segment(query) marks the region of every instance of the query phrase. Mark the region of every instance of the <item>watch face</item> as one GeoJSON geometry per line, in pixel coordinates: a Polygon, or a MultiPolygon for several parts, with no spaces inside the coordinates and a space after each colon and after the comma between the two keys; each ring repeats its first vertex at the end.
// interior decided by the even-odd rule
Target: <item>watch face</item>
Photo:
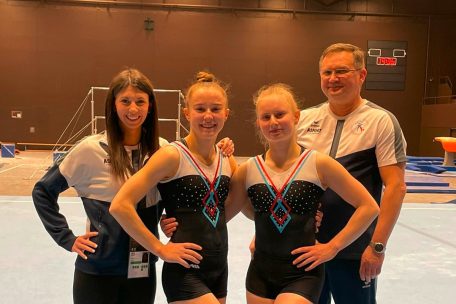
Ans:
{"type": "Polygon", "coordinates": [[[380,243],[375,243],[374,248],[374,250],[378,253],[382,253],[384,249],[384,245],[380,243]]]}

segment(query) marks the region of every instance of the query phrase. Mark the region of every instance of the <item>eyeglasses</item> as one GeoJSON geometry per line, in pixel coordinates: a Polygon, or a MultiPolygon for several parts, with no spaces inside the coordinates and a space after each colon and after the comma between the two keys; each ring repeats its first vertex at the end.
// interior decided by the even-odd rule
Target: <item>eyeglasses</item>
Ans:
{"type": "Polygon", "coordinates": [[[339,68],[341,69],[327,70],[320,71],[320,76],[326,78],[330,78],[334,73],[335,77],[340,78],[346,77],[348,73],[356,71],[361,69],[351,69],[339,68]]]}

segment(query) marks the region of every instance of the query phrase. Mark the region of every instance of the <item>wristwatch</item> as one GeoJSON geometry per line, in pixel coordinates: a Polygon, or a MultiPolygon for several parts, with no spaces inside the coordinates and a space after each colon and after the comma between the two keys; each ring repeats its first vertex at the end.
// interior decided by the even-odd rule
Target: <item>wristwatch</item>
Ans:
{"type": "Polygon", "coordinates": [[[381,254],[385,252],[386,248],[384,244],[380,242],[372,242],[372,240],[369,244],[369,246],[373,248],[373,249],[377,254],[381,254]]]}

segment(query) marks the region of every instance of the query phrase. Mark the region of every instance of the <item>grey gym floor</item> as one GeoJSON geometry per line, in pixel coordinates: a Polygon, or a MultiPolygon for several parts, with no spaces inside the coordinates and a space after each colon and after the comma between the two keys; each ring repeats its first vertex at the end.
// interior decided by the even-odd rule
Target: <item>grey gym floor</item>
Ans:
{"type": "MultiPolygon", "coordinates": [[[[35,212],[30,195],[31,188],[38,178],[43,175],[50,161],[47,153],[22,153],[14,159],[0,159],[0,303],[72,303],[72,283],[75,255],[57,246],[45,231],[35,212]]],[[[378,285],[378,304],[411,303],[455,303],[453,289],[456,285],[456,231],[454,222],[456,218],[456,195],[430,194],[407,194],[400,217],[388,244],[386,258],[378,285]]],[[[245,303],[245,293],[244,280],[249,261],[248,245],[253,234],[253,224],[242,215],[239,215],[228,224],[229,234],[229,267],[228,303],[245,303]]],[[[79,199],[70,191],[59,199],[62,212],[66,215],[72,229],[78,234],[84,232],[86,219],[79,199]]],[[[161,286],[160,274],[162,262],[158,262],[158,283],[156,303],[160,304],[166,302],[161,286]]]]}

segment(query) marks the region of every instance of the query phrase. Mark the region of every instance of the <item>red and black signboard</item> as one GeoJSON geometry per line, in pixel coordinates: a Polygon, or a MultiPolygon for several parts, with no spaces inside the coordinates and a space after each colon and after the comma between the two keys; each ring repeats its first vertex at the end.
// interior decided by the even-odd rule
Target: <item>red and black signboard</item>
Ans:
{"type": "Polygon", "coordinates": [[[366,65],[368,72],[365,87],[368,90],[387,90],[396,91],[405,89],[406,62],[407,48],[407,42],[403,41],[382,41],[368,40],[368,49],[366,59],[366,65]]]}

